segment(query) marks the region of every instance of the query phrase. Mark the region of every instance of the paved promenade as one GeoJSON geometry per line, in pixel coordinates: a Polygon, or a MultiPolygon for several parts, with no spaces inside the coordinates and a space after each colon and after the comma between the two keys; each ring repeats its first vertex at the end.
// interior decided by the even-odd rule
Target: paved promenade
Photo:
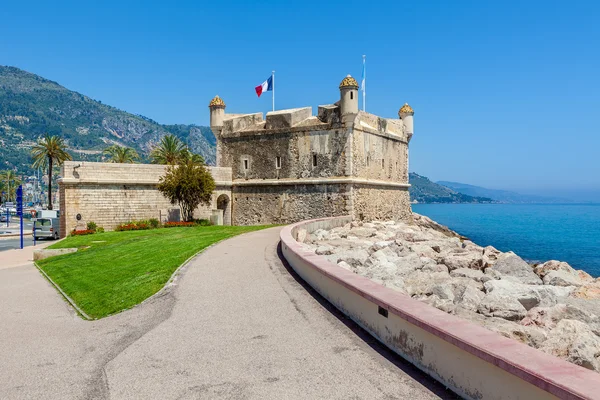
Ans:
{"type": "Polygon", "coordinates": [[[0,379],[0,398],[21,399],[40,398],[55,399],[214,399],[421,399],[448,398],[452,395],[428,378],[382,348],[353,324],[329,309],[328,304],[308,291],[293,277],[279,259],[277,249],[279,227],[236,237],[208,249],[186,266],[174,284],[162,294],[131,310],[99,321],[87,322],[80,319],[30,263],[12,267],[0,260],[0,356],[3,363],[0,379]]]}

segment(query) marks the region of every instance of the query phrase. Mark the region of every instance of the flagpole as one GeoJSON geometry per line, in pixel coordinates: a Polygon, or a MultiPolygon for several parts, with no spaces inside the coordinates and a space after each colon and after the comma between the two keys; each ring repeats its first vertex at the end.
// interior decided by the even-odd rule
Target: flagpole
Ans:
{"type": "Polygon", "coordinates": [[[363,112],[365,111],[366,107],[366,55],[363,55],[363,70],[362,85],[363,99],[362,97],[363,103],[363,112]]]}
{"type": "Polygon", "coordinates": [[[275,71],[272,71],[272,83],[273,87],[272,94],[272,111],[276,110],[275,109],[275,79],[274,75],[275,71]]]}

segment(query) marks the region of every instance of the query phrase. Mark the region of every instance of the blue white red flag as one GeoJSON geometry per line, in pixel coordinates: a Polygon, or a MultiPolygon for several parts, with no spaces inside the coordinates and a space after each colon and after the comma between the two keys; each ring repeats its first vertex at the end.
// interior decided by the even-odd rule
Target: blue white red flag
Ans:
{"type": "Polygon", "coordinates": [[[255,87],[255,90],[258,97],[260,97],[262,93],[268,91],[272,91],[273,89],[273,76],[271,75],[268,79],[261,84],[255,87]]]}

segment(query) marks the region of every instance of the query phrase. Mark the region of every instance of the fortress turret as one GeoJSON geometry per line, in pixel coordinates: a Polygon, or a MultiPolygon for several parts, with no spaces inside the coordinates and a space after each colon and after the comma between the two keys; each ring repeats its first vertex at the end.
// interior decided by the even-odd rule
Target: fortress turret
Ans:
{"type": "Polygon", "coordinates": [[[359,87],[357,82],[351,75],[347,75],[341,82],[339,86],[340,92],[340,113],[343,121],[345,116],[359,113],[358,112],[358,89],[359,87]]]}
{"type": "Polygon", "coordinates": [[[413,136],[413,121],[414,111],[411,106],[406,102],[399,110],[398,114],[400,118],[403,122],[405,131],[409,139],[413,136]]]}
{"type": "Polygon", "coordinates": [[[223,128],[223,124],[226,106],[223,100],[217,95],[211,100],[209,104],[210,114],[210,126],[213,133],[217,141],[216,150],[216,165],[219,166],[221,165],[221,132],[223,128]]]}
{"type": "Polygon", "coordinates": [[[215,136],[219,134],[223,126],[224,115],[226,106],[223,100],[217,95],[211,100],[209,104],[210,114],[210,126],[215,136]]]}

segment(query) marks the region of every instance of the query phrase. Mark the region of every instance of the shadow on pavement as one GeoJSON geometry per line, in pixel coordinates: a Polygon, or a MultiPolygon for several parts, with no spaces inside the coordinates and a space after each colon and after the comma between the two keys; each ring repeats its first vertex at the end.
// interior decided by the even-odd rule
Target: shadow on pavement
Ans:
{"type": "Polygon", "coordinates": [[[340,311],[332,304],[315,290],[296,273],[284,257],[281,250],[281,241],[277,246],[277,254],[282,264],[291,277],[298,283],[322,306],[354,333],[359,338],[373,350],[433,393],[443,399],[460,399],[459,396],[400,356],[392,351],[381,343],[365,330],[340,311]]]}

